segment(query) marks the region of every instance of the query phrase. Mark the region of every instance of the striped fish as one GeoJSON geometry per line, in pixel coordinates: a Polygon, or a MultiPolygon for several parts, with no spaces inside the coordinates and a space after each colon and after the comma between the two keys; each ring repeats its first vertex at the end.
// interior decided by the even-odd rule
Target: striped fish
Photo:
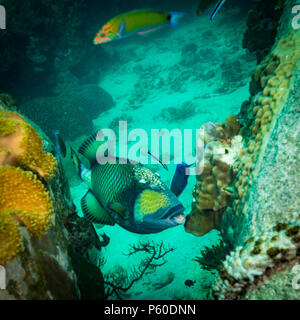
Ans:
{"type": "Polygon", "coordinates": [[[184,16],[184,13],[176,12],[161,12],[156,10],[150,9],[142,9],[140,10],[136,10],[120,14],[107,22],[100,30],[97,34],[94,39],[94,45],[101,44],[128,37],[135,34],[145,34],[156,30],[168,25],[175,26],[178,24],[178,19],[184,16]]]}
{"type": "Polygon", "coordinates": [[[185,223],[184,208],[177,198],[167,187],[154,172],[139,163],[130,163],[122,164],[117,161],[116,165],[108,162],[104,164],[99,164],[96,159],[96,154],[98,149],[102,143],[96,140],[97,134],[94,134],[83,143],[78,152],[90,162],[90,170],[84,166],[75,152],[71,148],[71,155],[78,173],[81,179],[86,182],[89,187],[88,191],[81,201],[81,205],[84,216],[93,223],[114,226],[116,223],[125,229],[132,232],[141,234],[156,233],[171,227],[185,223]]]}

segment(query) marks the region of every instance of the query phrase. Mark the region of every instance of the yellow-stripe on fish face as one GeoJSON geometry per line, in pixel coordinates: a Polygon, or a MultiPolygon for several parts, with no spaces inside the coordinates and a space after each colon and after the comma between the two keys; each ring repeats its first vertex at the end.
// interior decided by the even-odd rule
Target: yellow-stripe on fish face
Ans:
{"type": "Polygon", "coordinates": [[[134,207],[134,211],[135,217],[136,219],[141,220],[145,215],[152,214],[159,210],[159,209],[168,207],[171,204],[168,196],[162,193],[157,192],[149,189],[148,189],[146,190],[145,190],[140,194],[136,200],[134,207]]]}
{"type": "Polygon", "coordinates": [[[170,14],[154,10],[148,9],[143,9],[139,10],[135,10],[121,14],[113,18],[106,23],[97,34],[94,40],[94,45],[106,43],[111,41],[123,38],[136,33],[142,32],[142,33],[151,31],[159,27],[170,24],[170,14]]]}

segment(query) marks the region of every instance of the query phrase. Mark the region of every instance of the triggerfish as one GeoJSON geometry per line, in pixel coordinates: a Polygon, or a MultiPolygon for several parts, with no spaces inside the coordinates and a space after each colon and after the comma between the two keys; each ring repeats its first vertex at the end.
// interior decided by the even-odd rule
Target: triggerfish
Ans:
{"type": "Polygon", "coordinates": [[[205,12],[213,5],[216,3],[217,3],[213,9],[210,15],[210,19],[213,20],[218,12],[224,4],[227,1],[225,0],[218,0],[220,1],[214,0],[200,0],[197,10],[197,15],[199,16],[203,14],[205,12]]]}
{"type": "Polygon", "coordinates": [[[172,26],[177,26],[179,18],[183,17],[186,14],[179,12],[163,12],[151,9],[142,9],[140,10],[136,10],[124,13],[117,16],[110,20],[103,26],[94,39],[94,44],[100,44],[110,42],[114,40],[122,39],[130,36],[136,34],[145,34],[169,25],[172,26]]]}
{"type": "Polygon", "coordinates": [[[185,188],[187,184],[189,176],[186,171],[188,170],[186,169],[190,167],[193,165],[188,165],[184,162],[177,165],[176,170],[171,183],[171,190],[174,194],[174,195],[178,197],[183,191],[185,188]]]}
{"type": "Polygon", "coordinates": [[[72,148],[71,151],[72,158],[80,178],[88,185],[89,190],[81,200],[81,205],[84,216],[93,223],[105,225],[113,225],[118,224],[125,229],[132,232],[140,234],[147,234],[160,232],[168,228],[183,224],[185,223],[184,208],[177,198],[167,187],[154,172],[139,163],[120,163],[119,158],[116,158],[116,163],[111,163],[99,164],[96,159],[96,155],[98,148],[104,143],[96,140],[97,134],[94,134],[83,143],[78,152],[90,162],[90,169],[86,168],[80,160],[72,148]]]}

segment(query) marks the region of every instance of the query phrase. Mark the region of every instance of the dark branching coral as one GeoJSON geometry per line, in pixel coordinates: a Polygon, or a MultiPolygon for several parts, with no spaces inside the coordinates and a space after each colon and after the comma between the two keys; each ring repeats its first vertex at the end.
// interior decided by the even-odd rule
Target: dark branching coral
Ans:
{"type": "Polygon", "coordinates": [[[246,69],[245,71],[242,64],[239,60],[233,61],[228,61],[224,60],[220,68],[222,70],[221,74],[222,82],[223,82],[222,87],[215,90],[215,93],[226,93],[228,94],[234,91],[243,86],[247,83],[247,78],[248,74],[246,69]]]}
{"type": "Polygon", "coordinates": [[[226,256],[230,251],[229,247],[223,242],[225,241],[220,241],[220,243],[211,247],[205,247],[201,252],[201,257],[196,257],[192,260],[198,262],[203,269],[210,271],[214,270],[218,270],[221,266],[223,261],[224,261],[226,256]]]}
{"type": "Polygon", "coordinates": [[[140,263],[137,267],[133,267],[129,274],[124,268],[120,267],[114,272],[109,273],[105,276],[105,280],[106,294],[107,298],[115,295],[118,299],[122,299],[122,294],[126,293],[135,283],[142,279],[144,275],[153,272],[155,272],[156,268],[161,266],[166,263],[165,256],[169,253],[175,250],[173,247],[169,247],[164,245],[162,241],[158,243],[148,242],[140,242],[136,245],[133,245],[129,248],[129,252],[125,256],[131,256],[141,252],[147,255],[146,258],[143,258],[140,263]]]}

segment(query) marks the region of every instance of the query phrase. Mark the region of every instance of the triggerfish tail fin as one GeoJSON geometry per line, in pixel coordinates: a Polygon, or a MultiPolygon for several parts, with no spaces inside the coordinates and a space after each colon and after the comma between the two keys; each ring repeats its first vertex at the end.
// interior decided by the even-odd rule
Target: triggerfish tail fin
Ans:
{"type": "Polygon", "coordinates": [[[82,175],[82,173],[83,165],[78,157],[78,156],[75,151],[71,148],[70,147],[71,151],[71,155],[72,161],[75,167],[75,169],[77,173],[81,180],[83,180],[82,175]]]}
{"type": "Polygon", "coordinates": [[[170,25],[173,26],[178,26],[179,22],[179,20],[185,16],[187,14],[183,12],[170,12],[170,25]]]}
{"type": "Polygon", "coordinates": [[[218,12],[222,7],[226,1],[227,0],[220,0],[217,4],[214,9],[211,13],[210,18],[210,20],[214,20],[215,17],[218,12]]]}
{"type": "Polygon", "coordinates": [[[53,132],[55,139],[56,146],[59,152],[64,159],[66,157],[67,149],[65,143],[61,137],[60,134],[59,130],[57,130],[53,132]]]}
{"type": "Polygon", "coordinates": [[[81,200],[81,206],[84,217],[90,221],[97,224],[109,225],[114,226],[115,222],[108,214],[98,201],[91,191],[89,190],[81,200]]]}
{"type": "Polygon", "coordinates": [[[85,140],[79,149],[78,152],[86,158],[90,163],[91,167],[97,162],[97,151],[100,146],[105,142],[101,141],[97,141],[97,138],[98,132],[95,132],[94,134],[85,140]]]}
{"type": "Polygon", "coordinates": [[[176,170],[171,183],[171,190],[174,195],[178,197],[184,190],[187,184],[189,176],[190,175],[186,174],[186,168],[188,168],[192,166],[194,164],[188,165],[184,162],[177,165],[176,170]]]}

